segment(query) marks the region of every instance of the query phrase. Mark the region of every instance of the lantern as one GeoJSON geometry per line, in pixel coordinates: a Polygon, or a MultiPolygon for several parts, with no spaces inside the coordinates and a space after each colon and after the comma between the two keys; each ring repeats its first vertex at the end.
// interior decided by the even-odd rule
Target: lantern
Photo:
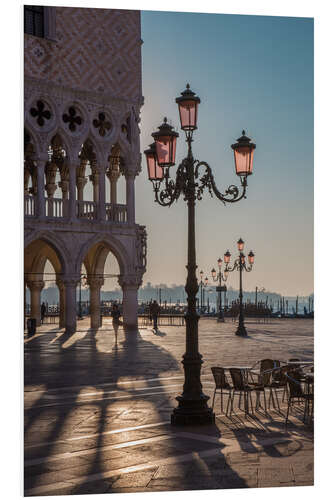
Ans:
{"type": "Polygon", "coordinates": [[[230,261],[231,255],[228,249],[226,253],[225,251],[224,257],[224,261],[227,265],[230,261]]]}
{"type": "Polygon", "coordinates": [[[253,158],[254,150],[257,146],[253,143],[251,143],[251,139],[246,136],[243,129],[241,137],[237,139],[237,143],[231,145],[231,147],[234,151],[235,166],[237,175],[246,177],[252,174],[253,166],[253,158]]]}
{"type": "Polygon", "coordinates": [[[182,130],[187,131],[192,131],[197,129],[198,106],[200,102],[200,98],[190,89],[190,85],[186,84],[186,89],[182,92],[180,97],[176,98],[176,102],[179,108],[179,112],[182,130]]]}
{"type": "Polygon", "coordinates": [[[244,248],[244,241],[240,238],[237,243],[239,252],[242,252],[244,248]]]}
{"type": "Polygon", "coordinates": [[[248,255],[248,261],[250,265],[253,265],[254,263],[254,253],[251,251],[253,250],[251,250],[248,255]]]}
{"type": "Polygon", "coordinates": [[[211,274],[214,279],[216,276],[216,271],[214,268],[211,270],[211,274]]]}
{"type": "Polygon", "coordinates": [[[208,284],[208,280],[209,282],[207,275],[204,282],[205,286],[209,285],[208,284]]]}
{"type": "Polygon", "coordinates": [[[164,121],[162,125],[157,128],[160,130],[151,134],[154,139],[156,147],[156,154],[158,165],[161,167],[169,167],[175,165],[176,141],[179,134],[173,130],[173,127],[167,123],[167,118],[164,118],[164,121]]]}
{"type": "Polygon", "coordinates": [[[150,181],[159,181],[163,180],[164,174],[163,169],[157,164],[156,155],[156,150],[155,143],[154,143],[149,146],[149,149],[145,150],[144,153],[146,156],[147,165],[148,171],[148,177],[150,181]]]}
{"type": "Polygon", "coordinates": [[[223,262],[221,258],[219,258],[217,262],[218,262],[219,269],[220,267],[221,269],[222,263],[223,262]]]}

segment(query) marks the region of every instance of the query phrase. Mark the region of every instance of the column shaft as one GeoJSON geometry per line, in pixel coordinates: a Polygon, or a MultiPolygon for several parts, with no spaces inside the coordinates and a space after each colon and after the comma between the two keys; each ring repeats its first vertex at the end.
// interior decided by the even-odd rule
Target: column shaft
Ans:
{"type": "Polygon", "coordinates": [[[99,212],[98,216],[101,221],[105,221],[106,217],[105,200],[105,173],[103,168],[102,168],[99,175],[99,208],[98,212],[99,212]]]}
{"type": "Polygon", "coordinates": [[[69,169],[69,218],[73,220],[76,216],[76,167],[70,164],[69,169]]]}
{"type": "Polygon", "coordinates": [[[78,280],[70,279],[64,279],[65,291],[65,334],[71,334],[75,333],[76,329],[76,322],[77,318],[76,307],[76,289],[78,280]]]}
{"type": "Polygon", "coordinates": [[[45,161],[43,160],[37,160],[36,164],[37,172],[37,213],[38,217],[44,217],[45,215],[45,183],[44,179],[45,167],[45,161]]]}
{"type": "Polygon", "coordinates": [[[131,224],[135,224],[135,195],[134,178],[135,178],[134,174],[130,174],[126,176],[126,193],[127,215],[127,222],[131,224]]]}

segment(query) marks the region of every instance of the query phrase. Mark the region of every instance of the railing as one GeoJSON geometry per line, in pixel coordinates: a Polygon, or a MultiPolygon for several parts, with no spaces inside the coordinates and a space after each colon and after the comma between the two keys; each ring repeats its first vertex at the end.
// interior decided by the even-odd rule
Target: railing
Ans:
{"type": "Polygon", "coordinates": [[[60,198],[45,198],[45,202],[46,214],[47,217],[60,218],[64,217],[64,212],[63,207],[64,209],[63,201],[67,201],[60,198]]]}
{"type": "MultiPolygon", "coordinates": [[[[157,323],[158,325],[169,326],[183,326],[185,323],[185,319],[183,314],[161,314],[158,316],[157,323]]],[[[152,319],[149,314],[140,314],[142,315],[138,315],[138,319],[139,325],[144,326],[148,326],[152,325],[152,319]]]]}
{"type": "Polygon", "coordinates": [[[35,216],[35,197],[32,195],[25,195],[24,198],[24,215],[28,217],[32,217],[35,216]]]}
{"type": "Polygon", "coordinates": [[[95,202],[87,201],[78,201],[76,202],[77,212],[77,217],[82,218],[88,219],[89,220],[93,220],[97,219],[97,207],[95,202]]]}
{"type": "Polygon", "coordinates": [[[119,223],[126,223],[127,221],[127,205],[106,203],[106,220],[109,221],[119,223]]]}

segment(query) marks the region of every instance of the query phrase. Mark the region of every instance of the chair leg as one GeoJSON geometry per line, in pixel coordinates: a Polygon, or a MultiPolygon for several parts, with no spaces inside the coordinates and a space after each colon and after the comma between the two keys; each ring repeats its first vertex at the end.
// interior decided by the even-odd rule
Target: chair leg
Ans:
{"type": "Polygon", "coordinates": [[[231,390],[229,390],[229,395],[227,404],[226,415],[227,417],[228,413],[229,406],[231,395],[231,390]]]}
{"type": "Polygon", "coordinates": [[[252,415],[254,413],[253,410],[252,394],[251,392],[249,393],[250,397],[251,409],[252,415]]]}
{"type": "Polygon", "coordinates": [[[279,403],[277,390],[275,389],[274,388],[276,400],[279,413],[280,413],[281,410],[280,409],[279,403]]]}
{"type": "Polygon", "coordinates": [[[287,427],[287,425],[289,414],[290,402],[290,398],[288,401],[287,413],[286,416],[285,427],[287,427]]]}
{"type": "Polygon", "coordinates": [[[263,389],[264,401],[265,409],[265,413],[267,413],[267,408],[266,399],[265,388],[263,389]]]}
{"type": "Polygon", "coordinates": [[[216,389],[215,387],[213,398],[212,405],[212,410],[214,407],[215,399],[216,389]]]}
{"type": "Polygon", "coordinates": [[[223,415],[223,392],[221,388],[221,412],[223,415]]]}

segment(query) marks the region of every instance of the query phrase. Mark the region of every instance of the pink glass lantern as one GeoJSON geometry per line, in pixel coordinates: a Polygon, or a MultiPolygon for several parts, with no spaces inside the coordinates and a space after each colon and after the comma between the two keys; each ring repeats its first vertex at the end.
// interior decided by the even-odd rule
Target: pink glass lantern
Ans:
{"type": "Polygon", "coordinates": [[[173,127],[167,123],[167,118],[164,118],[164,121],[162,125],[158,127],[159,131],[152,133],[152,137],[154,138],[156,149],[156,154],[158,165],[161,167],[169,167],[175,165],[176,141],[179,134],[173,130],[173,127]]]}
{"type": "Polygon", "coordinates": [[[251,250],[248,255],[248,261],[250,265],[253,265],[254,263],[254,253],[251,251],[253,250],[251,250]]]}
{"type": "Polygon", "coordinates": [[[216,271],[214,268],[211,270],[211,274],[214,279],[216,276],[216,271]]]}
{"type": "Polygon", "coordinates": [[[237,243],[239,252],[242,252],[244,248],[244,241],[240,238],[237,243]]]}
{"type": "Polygon", "coordinates": [[[207,275],[204,281],[206,287],[208,284],[208,280],[209,282],[207,275]]]}
{"type": "Polygon", "coordinates": [[[198,106],[200,102],[200,98],[190,89],[190,85],[186,84],[186,89],[182,92],[180,97],[176,98],[176,102],[179,108],[179,112],[182,130],[187,131],[192,131],[197,129],[198,106]]]}
{"type": "Polygon", "coordinates": [[[159,181],[163,180],[164,174],[163,169],[158,165],[156,157],[156,150],[155,143],[154,143],[150,145],[149,149],[145,150],[144,153],[146,156],[147,165],[148,173],[148,177],[150,181],[159,181]]]}
{"type": "Polygon", "coordinates": [[[231,255],[228,249],[226,253],[225,251],[224,257],[224,261],[227,265],[230,261],[231,255]]]}
{"type": "Polygon", "coordinates": [[[217,262],[218,262],[218,265],[220,269],[221,267],[223,262],[221,258],[219,258],[217,262]]]}
{"type": "Polygon", "coordinates": [[[252,174],[253,168],[253,160],[254,150],[257,146],[253,143],[251,143],[251,139],[246,136],[243,129],[241,137],[237,139],[237,143],[230,145],[234,152],[236,175],[246,177],[252,174]]]}

